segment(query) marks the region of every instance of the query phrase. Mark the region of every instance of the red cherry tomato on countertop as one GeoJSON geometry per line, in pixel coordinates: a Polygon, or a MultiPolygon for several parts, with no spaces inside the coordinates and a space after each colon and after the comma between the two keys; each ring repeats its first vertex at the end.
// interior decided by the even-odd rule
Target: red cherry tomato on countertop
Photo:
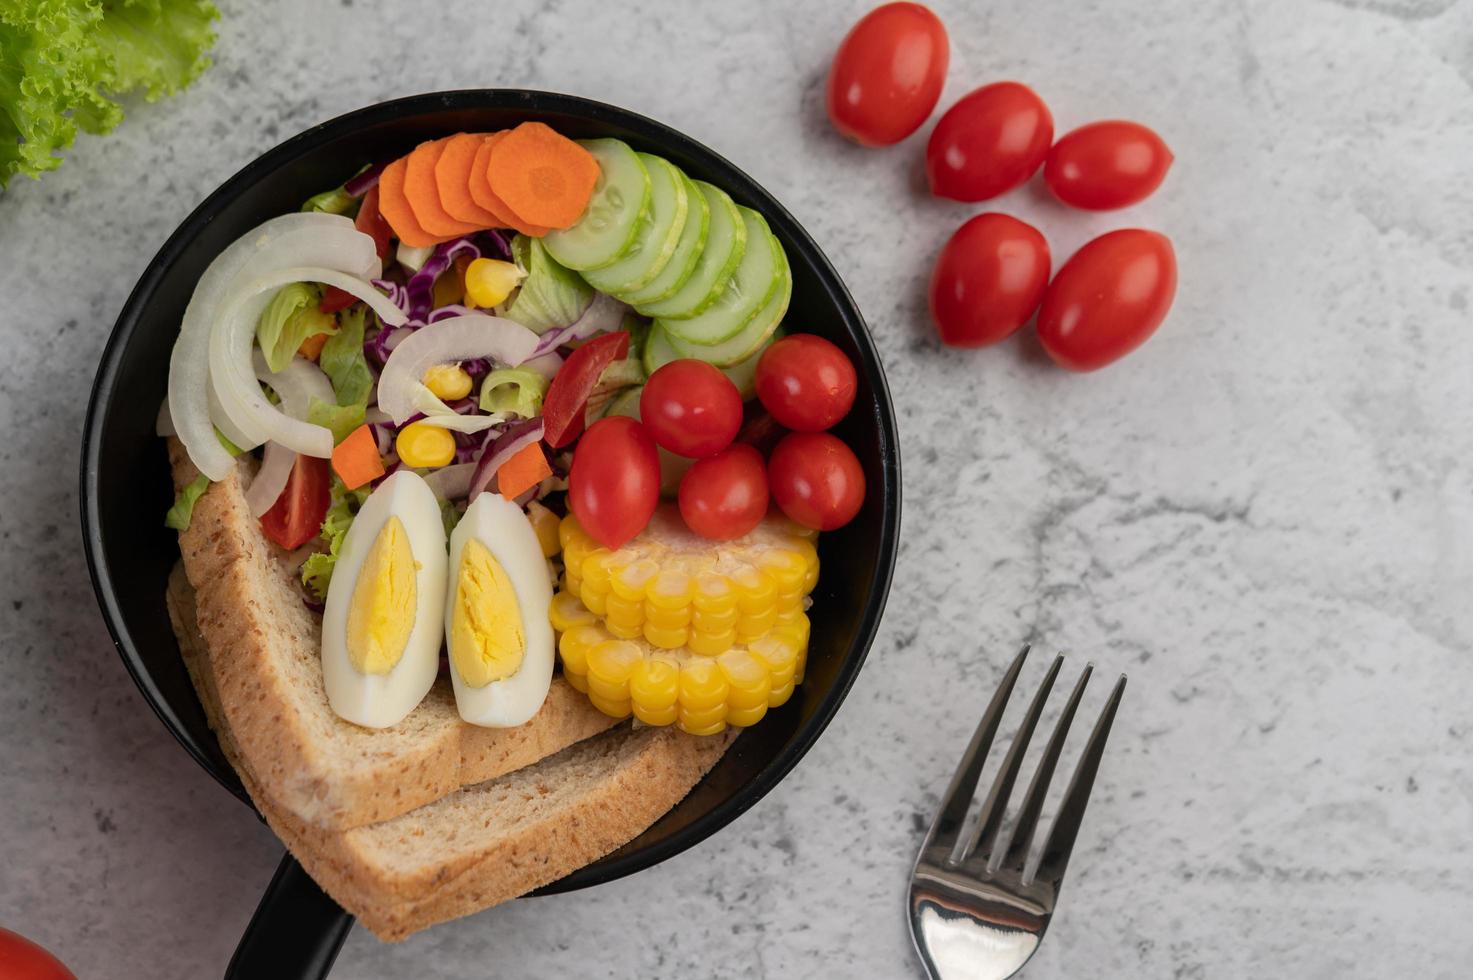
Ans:
{"type": "Polygon", "coordinates": [[[598,421],[583,434],[576,447],[569,477],[568,504],[587,533],[601,544],[611,549],[617,549],[644,529],[658,504],[660,489],[660,465],[656,445],[641,422],[625,416],[611,416],[598,421]]]}
{"type": "Polygon", "coordinates": [[[1104,210],[1124,207],[1143,200],[1156,190],[1163,181],[1174,158],[1164,141],[1152,130],[1135,122],[1112,120],[1085,125],[1063,136],[1048,153],[1044,167],[1045,180],[1053,193],[1063,203],[1083,209],[1104,210]]]}
{"type": "Polygon", "coordinates": [[[850,522],[862,506],[865,493],[865,480],[862,468],[854,454],[842,441],[828,433],[791,433],[774,448],[768,463],[769,485],[773,499],[789,518],[807,527],[822,531],[834,530],[850,522]]]}
{"type": "Polygon", "coordinates": [[[1001,341],[1019,329],[1037,309],[1044,296],[1050,271],[1050,250],[1042,234],[1024,222],[1000,213],[985,213],[968,220],[950,238],[941,252],[931,279],[929,297],[931,315],[944,344],[959,347],[979,347],[1001,341]]]}
{"type": "Polygon", "coordinates": [[[76,976],[48,951],[39,945],[14,932],[0,927],[0,978],[7,980],[76,980],[76,976]]]}
{"type": "Polygon", "coordinates": [[[834,425],[848,413],[854,401],[857,387],[856,371],[849,359],[839,348],[827,340],[812,334],[794,334],[778,340],[765,351],[758,362],[755,379],[756,392],[763,405],[779,424],[796,431],[823,431],[834,425]]]}
{"type": "Polygon", "coordinates": [[[1026,182],[1043,162],[1053,139],[1053,120],[1045,103],[1033,90],[1017,82],[1007,81],[984,86],[963,97],[942,116],[932,133],[926,150],[926,174],[932,194],[965,202],[978,202],[1002,194],[1026,182]]]}
{"type": "Polygon", "coordinates": [[[267,538],[286,550],[294,550],[317,537],[330,503],[330,475],[328,459],[298,455],[283,491],[272,506],[260,518],[263,532],[267,538]]]}
{"type": "Polygon", "coordinates": [[[864,16],[843,39],[835,56],[827,84],[827,111],[834,126],[845,136],[867,147],[895,144],[912,133],[927,119],[940,97],[949,60],[949,44],[944,26],[931,10],[914,2],[887,3],[864,16]]]}
{"type": "Polygon", "coordinates": [[[1136,349],[1154,333],[1169,311],[1176,290],[1177,268],[1171,241],[1160,233],[1139,229],[1122,229],[1097,237],[1085,245],[1061,267],[1046,293],[1038,316],[1037,331],[1044,348],[1056,363],[1072,371],[1090,371],[1110,363],[1136,349]]]}
{"type": "Polygon", "coordinates": [[[596,337],[576,349],[559,368],[548,389],[543,403],[544,439],[553,448],[565,447],[583,430],[585,409],[588,398],[605,368],[628,355],[630,336],[627,331],[617,331],[596,337]]]}
{"type": "Polygon", "coordinates": [[[678,455],[695,459],[711,456],[726,448],[736,435],[743,422],[743,404],[741,396],[733,382],[718,369],[700,360],[680,359],[665,364],[650,375],[640,395],[640,417],[658,446],[678,455]]]}
{"type": "Polygon", "coordinates": [[[686,525],[697,534],[712,540],[729,540],[747,534],[760,523],[768,508],[769,493],[766,470],[760,453],[750,445],[736,444],[713,456],[695,461],[680,482],[678,497],[679,508],[686,525]]]}

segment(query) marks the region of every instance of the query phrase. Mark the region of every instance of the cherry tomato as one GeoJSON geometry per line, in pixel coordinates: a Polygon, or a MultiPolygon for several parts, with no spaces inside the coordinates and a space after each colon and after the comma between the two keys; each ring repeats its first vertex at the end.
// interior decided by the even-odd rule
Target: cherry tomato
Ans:
{"type": "Polygon", "coordinates": [[[979,347],[1001,341],[1019,329],[1038,308],[1048,283],[1051,261],[1047,240],[1034,227],[1001,213],[985,213],[968,220],[950,238],[941,253],[931,279],[929,295],[931,314],[943,343],[958,347],[979,347]]]}
{"type": "Polygon", "coordinates": [[[349,307],[358,302],[358,297],[338,287],[329,285],[323,288],[323,294],[318,307],[320,312],[326,314],[332,314],[349,307]]]}
{"type": "Polygon", "coordinates": [[[827,84],[827,110],[832,123],[841,134],[865,146],[893,145],[913,133],[932,112],[941,94],[949,59],[949,45],[945,28],[933,12],[919,3],[888,3],[869,12],[847,33],[836,53],[827,84]]]}
{"type": "Polygon", "coordinates": [[[832,530],[847,524],[859,511],[865,496],[865,478],[859,462],[852,451],[839,439],[828,433],[792,433],[779,442],[768,461],[769,482],[772,498],[789,518],[805,526],[822,531],[832,530]]]}
{"type": "Polygon", "coordinates": [[[660,489],[660,464],[656,445],[646,429],[639,421],[623,416],[611,416],[598,421],[583,434],[575,450],[569,477],[568,503],[583,528],[598,542],[611,549],[616,549],[638,534],[648,522],[658,504],[660,489]]]}
{"type": "Polygon", "coordinates": [[[1145,199],[1159,187],[1174,159],[1166,144],[1154,131],[1137,123],[1116,120],[1092,123],[1074,130],[1062,137],[1048,153],[1044,167],[1044,177],[1051,191],[1063,203],[1082,209],[1103,210],[1125,207],[1145,199]]]}
{"type": "Polygon", "coordinates": [[[649,376],[640,397],[640,417],[658,446],[680,456],[698,459],[714,455],[729,446],[742,424],[743,406],[741,395],[730,379],[714,366],[695,359],[680,359],[665,364],[649,376]]]}
{"type": "Polygon", "coordinates": [[[1140,229],[1124,229],[1107,233],[1087,243],[1061,267],[1045,294],[1037,322],[1038,335],[1049,356],[1064,369],[1089,372],[1119,359],[1144,343],[1164,320],[1174,297],[1177,280],[1175,256],[1169,239],[1158,233],[1140,229]]]}
{"type": "Polygon", "coordinates": [[[374,240],[377,253],[382,260],[387,260],[391,242],[392,230],[379,209],[379,191],[377,185],[369,189],[360,205],[360,209],[354,221],[357,230],[371,236],[374,240]]]}
{"type": "Polygon", "coordinates": [[[330,503],[330,473],[327,459],[298,455],[285,487],[273,505],[261,517],[262,530],[266,537],[286,550],[293,550],[300,547],[317,536],[330,503]]]}
{"type": "Polygon", "coordinates": [[[755,380],[757,394],[763,405],[777,422],[795,431],[822,431],[831,427],[846,415],[854,402],[857,385],[856,371],[849,359],[838,347],[825,339],[811,334],[793,334],[772,344],[763,354],[758,363],[755,380]]]}
{"type": "Polygon", "coordinates": [[[74,974],[49,952],[39,945],[14,932],[0,927],[0,976],[8,980],[76,980],[74,974]]]}
{"type": "Polygon", "coordinates": [[[1052,142],[1053,126],[1052,116],[1042,99],[1031,89],[1020,83],[1008,81],[984,86],[963,97],[942,116],[931,135],[926,152],[926,174],[933,195],[974,203],[997,196],[1022,185],[1041,166],[1052,142]]]}
{"type": "Polygon", "coordinates": [[[560,448],[572,442],[583,429],[586,403],[602,372],[612,363],[627,356],[630,338],[627,331],[618,331],[596,337],[576,349],[559,368],[550,385],[543,402],[544,439],[552,448],[560,448]]]}
{"type": "Polygon", "coordinates": [[[767,511],[769,495],[766,470],[760,453],[750,445],[734,444],[716,455],[696,461],[681,479],[678,496],[679,508],[687,526],[695,533],[712,540],[728,540],[747,534],[760,523],[767,511]]]}

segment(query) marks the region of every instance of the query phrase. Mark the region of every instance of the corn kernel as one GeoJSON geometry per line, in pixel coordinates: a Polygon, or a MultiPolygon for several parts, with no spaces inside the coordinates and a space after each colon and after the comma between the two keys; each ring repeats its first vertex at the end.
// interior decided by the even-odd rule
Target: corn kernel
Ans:
{"type": "Polygon", "coordinates": [[[584,558],[580,565],[583,590],[604,594],[609,593],[610,573],[607,561],[611,554],[605,549],[598,549],[584,558]]]}
{"type": "Polygon", "coordinates": [[[632,701],[633,715],[645,724],[656,726],[667,726],[676,722],[678,715],[678,708],[674,703],[665,708],[656,709],[647,707],[637,700],[632,701]]]}
{"type": "Polygon", "coordinates": [[[448,363],[435,365],[427,369],[422,379],[423,384],[435,396],[443,401],[451,401],[466,398],[470,394],[473,384],[471,377],[459,364],[448,363]]]}
{"type": "Polygon", "coordinates": [[[742,640],[750,640],[759,638],[769,632],[774,626],[776,622],[777,610],[773,607],[769,607],[757,615],[744,615],[739,617],[736,626],[738,638],[742,640]]]}
{"type": "Polygon", "coordinates": [[[627,626],[640,626],[645,620],[645,611],[643,601],[631,601],[620,597],[617,593],[611,592],[605,599],[605,617],[607,621],[614,622],[627,626]]]}
{"type": "Polygon", "coordinates": [[[420,421],[410,424],[401,429],[396,439],[396,450],[403,464],[412,468],[437,468],[450,463],[455,455],[456,447],[454,438],[449,430],[420,421]]]}
{"type": "Polygon", "coordinates": [[[606,698],[596,692],[591,683],[588,692],[589,702],[601,712],[611,717],[623,719],[630,715],[632,706],[629,700],[620,700],[606,698]]]}
{"type": "Polygon", "coordinates": [[[795,592],[800,589],[807,570],[807,564],[801,555],[794,550],[772,549],[762,555],[759,561],[759,567],[773,579],[778,593],[795,592]]]}
{"type": "Polygon", "coordinates": [[[575,597],[566,592],[558,592],[554,596],[549,608],[549,620],[554,629],[560,633],[564,633],[576,627],[596,624],[596,617],[575,597]]]}
{"type": "Polygon", "coordinates": [[[697,576],[692,603],[699,611],[719,615],[736,609],[737,595],[727,577],[708,572],[697,576]]]}
{"type": "Polygon", "coordinates": [[[529,520],[539,541],[544,557],[555,557],[562,549],[559,532],[559,519],[555,513],[537,501],[533,501],[528,504],[527,511],[529,520]]]}
{"type": "Polygon", "coordinates": [[[751,566],[746,566],[731,577],[738,592],[737,606],[743,615],[749,615],[761,612],[773,604],[776,592],[775,584],[769,575],[751,566]]]}
{"type": "Polygon", "coordinates": [[[659,565],[651,559],[637,560],[621,569],[618,574],[611,576],[611,590],[625,600],[640,602],[644,600],[648,584],[659,574],[659,565]]]}
{"type": "Polygon", "coordinates": [[[675,664],[664,660],[646,659],[636,666],[630,677],[630,695],[635,704],[653,710],[673,709],[677,702],[680,670],[675,664]]]}
{"type": "Polygon", "coordinates": [[[685,730],[693,734],[714,733],[709,731],[713,726],[721,725],[717,730],[723,729],[728,709],[724,701],[709,708],[695,709],[688,708],[682,703],[678,709],[679,724],[685,730]]]}
{"type": "Polygon", "coordinates": [[[588,687],[586,678],[586,674],[565,673],[564,676],[567,683],[577,691],[586,694],[588,693],[588,687]]]}
{"type": "Polygon", "coordinates": [[[765,699],[760,703],[747,708],[733,708],[728,710],[726,718],[727,723],[736,727],[750,727],[762,719],[768,711],[769,705],[765,699]]]}
{"type": "Polygon", "coordinates": [[[691,606],[686,606],[670,609],[647,603],[643,603],[638,607],[645,622],[663,630],[672,630],[683,629],[689,625],[692,619],[691,606]]]}
{"type": "Polygon", "coordinates": [[[691,625],[695,631],[716,634],[735,629],[738,617],[734,606],[729,610],[718,612],[712,612],[695,608],[691,616],[691,625]]]}
{"type": "Polygon", "coordinates": [[[772,635],[752,641],[748,649],[751,655],[761,660],[772,675],[786,674],[790,675],[795,668],[797,656],[797,647],[785,638],[772,635]]]}
{"type": "Polygon", "coordinates": [[[726,725],[724,720],[716,722],[706,727],[693,727],[683,720],[678,723],[682,731],[694,736],[711,736],[719,734],[725,731],[726,725]]]}
{"type": "Polygon", "coordinates": [[[765,708],[771,688],[771,679],[764,663],[744,650],[733,650],[722,654],[716,661],[719,668],[730,686],[727,702],[729,707],[737,709],[750,708],[760,705],[765,708]]]}
{"type": "Polygon", "coordinates": [[[735,628],[717,633],[711,633],[692,631],[689,636],[687,642],[688,648],[695,653],[707,656],[714,656],[722,653],[731,648],[736,642],[736,635],[735,628]]]}
{"type": "Polygon", "coordinates": [[[627,625],[609,621],[604,624],[610,634],[620,639],[629,640],[640,639],[643,635],[644,624],[627,625]]]}
{"type": "Polygon", "coordinates": [[[558,526],[559,539],[563,549],[568,549],[574,540],[582,539],[583,535],[582,530],[575,516],[571,512],[562,519],[558,526]]]}
{"type": "Polygon", "coordinates": [[[683,709],[698,712],[725,705],[730,687],[724,673],[711,660],[692,660],[682,665],[680,673],[680,701],[683,709]]]}
{"type": "Polygon", "coordinates": [[[769,695],[768,708],[776,708],[786,703],[791,697],[795,688],[795,682],[790,681],[779,687],[774,687],[769,695]]]}
{"type": "Polygon", "coordinates": [[[476,258],[465,269],[464,284],[466,296],[472,306],[484,308],[495,307],[504,302],[520,281],[523,274],[514,263],[486,258],[476,258]]]}
{"type": "Polygon", "coordinates": [[[645,598],[647,602],[662,608],[675,609],[689,605],[692,600],[694,584],[689,576],[682,572],[666,570],[662,572],[648,585],[645,598]]]}
{"type": "Polygon", "coordinates": [[[629,680],[635,666],[642,660],[643,656],[639,648],[628,641],[612,640],[593,646],[587,653],[588,674],[591,692],[595,692],[610,700],[627,700],[629,696],[629,680]]]}
{"type": "Polygon", "coordinates": [[[608,640],[606,632],[601,628],[596,626],[578,626],[562,634],[559,643],[559,652],[563,662],[565,672],[579,674],[587,674],[587,658],[590,650],[608,640]]]}
{"type": "Polygon", "coordinates": [[[583,588],[579,593],[581,600],[587,608],[597,616],[602,616],[605,611],[606,594],[583,588]]]}
{"type": "Polygon", "coordinates": [[[689,637],[689,632],[687,628],[683,627],[672,629],[665,629],[646,621],[643,627],[643,635],[646,640],[653,645],[665,649],[676,649],[685,645],[689,637]]]}

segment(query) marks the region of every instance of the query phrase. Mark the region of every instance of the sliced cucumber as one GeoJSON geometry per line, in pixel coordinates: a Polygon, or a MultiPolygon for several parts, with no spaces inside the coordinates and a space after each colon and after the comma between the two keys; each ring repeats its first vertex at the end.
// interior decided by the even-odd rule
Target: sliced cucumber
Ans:
{"type": "Polygon", "coordinates": [[[542,241],[553,258],[563,266],[581,271],[608,266],[622,258],[632,246],[642,218],[650,200],[650,178],[638,155],[621,140],[608,138],[580,141],[599,164],[600,172],[590,203],[577,223],[566,229],[550,231],[542,241]]]}
{"type": "MultiPolygon", "coordinates": [[[[695,460],[678,456],[662,448],[657,447],[660,462],[661,480],[661,494],[668,498],[676,497],[681,479],[695,460]]],[[[612,401],[606,411],[605,416],[626,416],[640,421],[640,396],[644,386],[639,386],[623,392],[612,401]]]]}
{"type": "Polygon", "coordinates": [[[711,304],[721,295],[727,281],[742,261],[747,240],[745,226],[738,207],[725,192],[703,181],[692,180],[708,204],[710,214],[707,237],[695,267],[688,279],[677,291],[667,298],[635,306],[645,316],[674,318],[693,316],[711,304]]]}
{"type": "Polygon", "coordinates": [[[611,294],[637,290],[648,284],[663,270],[676,250],[688,214],[688,193],[684,177],[672,164],[657,156],[639,152],[638,156],[649,176],[651,187],[650,201],[630,248],[612,265],[584,271],[584,279],[596,289],[611,294]]]}
{"type": "Polygon", "coordinates": [[[765,306],[779,284],[780,273],[784,266],[782,250],[770,233],[762,216],[751,209],[740,208],[747,234],[748,245],[740,265],[728,281],[720,297],[707,308],[693,317],[677,319],[661,318],[673,340],[702,345],[711,345],[723,342],[739,334],[750,320],[765,306]]]}
{"type": "MultiPolygon", "coordinates": [[[[757,364],[761,355],[772,342],[782,335],[784,331],[780,328],[761,343],[756,351],[744,360],[729,367],[721,369],[737,388],[744,402],[755,397],[755,377],[757,364]]],[[[643,361],[646,372],[652,374],[665,364],[683,357],[675,348],[663,328],[656,326],[650,330],[645,342],[643,361]]]]}
{"type": "Polygon", "coordinates": [[[717,344],[711,345],[693,344],[673,334],[669,336],[671,345],[680,356],[697,358],[722,368],[734,366],[752,356],[776,330],[786,312],[791,295],[791,274],[785,255],[774,238],[771,244],[781,259],[776,286],[766,303],[743,327],[737,334],[717,344]]]}
{"type": "Polygon", "coordinates": [[[621,293],[618,298],[635,307],[671,296],[689,279],[695,268],[706,242],[710,220],[710,207],[705,196],[687,176],[680,174],[687,191],[688,210],[682,231],[673,253],[662,271],[641,288],[621,293]]]}

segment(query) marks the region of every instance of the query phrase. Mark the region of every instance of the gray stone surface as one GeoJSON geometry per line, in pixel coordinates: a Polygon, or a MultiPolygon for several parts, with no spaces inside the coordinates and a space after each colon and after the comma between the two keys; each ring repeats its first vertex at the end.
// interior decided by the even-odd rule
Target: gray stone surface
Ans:
{"type": "Polygon", "coordinates": [[[943,351],[926,323],[923,286],[939,244],[974,208],[928,198],[918,176],[924,133],[889,151],[864,151],[842,143],[823,122],[822,81],[834,44],[865,5],[529,3],[226,3],[215,68],[181,98],[134,106],[114,136],[82,140],[59,171],[0,196],[0,294],[6,301],[0,404],[0,921],[56,948],[83,977],[197,978],[219,975],[281,851],[271,834],[191,763],[150,714],[114,655],[92,599],[80,550],[74,479],[85,392],[112,320],[151,254],[205,194],[264,148],[336,113],[401,94],[456,87],[525,86],[595,96],[665,120],[726,154],[780,197],[828,252],[871,321],[899,410],[905,471],[904,541],[889,612],[867,667],[831,729],[792,776],[718,838],[642,875],[577,895],[521,902],[386,947],[357,931],[338,962],[340,977],[595,976],[914,977],[900,905],[912,852],[981,704],[1015,646],[1027,638],[1132,678],[1056,925],[1028,976],[1463,976],[1473,958],[1473,795],[1469,588],[1473,581],[1473,338],[1468,329],[1473,280],[1473,4],[1467,0],[1145,3],[937,3],[954,45],[945,102],[984,82],[1015,76],[1038,87],[1063,130],[1100,117],[1133,116],[1161,129],[1178,161],[1156,197],[1124,214],[1069,214],[1032,185],[990,205],[1038,223],[1061,258],[1102,229],[1141,224],[1172,235],[1181,261],[1181,293],[1162,333],[1131,359],[1089,377],[1055,371],[1026,337],[980,353],[943,351]]]}

